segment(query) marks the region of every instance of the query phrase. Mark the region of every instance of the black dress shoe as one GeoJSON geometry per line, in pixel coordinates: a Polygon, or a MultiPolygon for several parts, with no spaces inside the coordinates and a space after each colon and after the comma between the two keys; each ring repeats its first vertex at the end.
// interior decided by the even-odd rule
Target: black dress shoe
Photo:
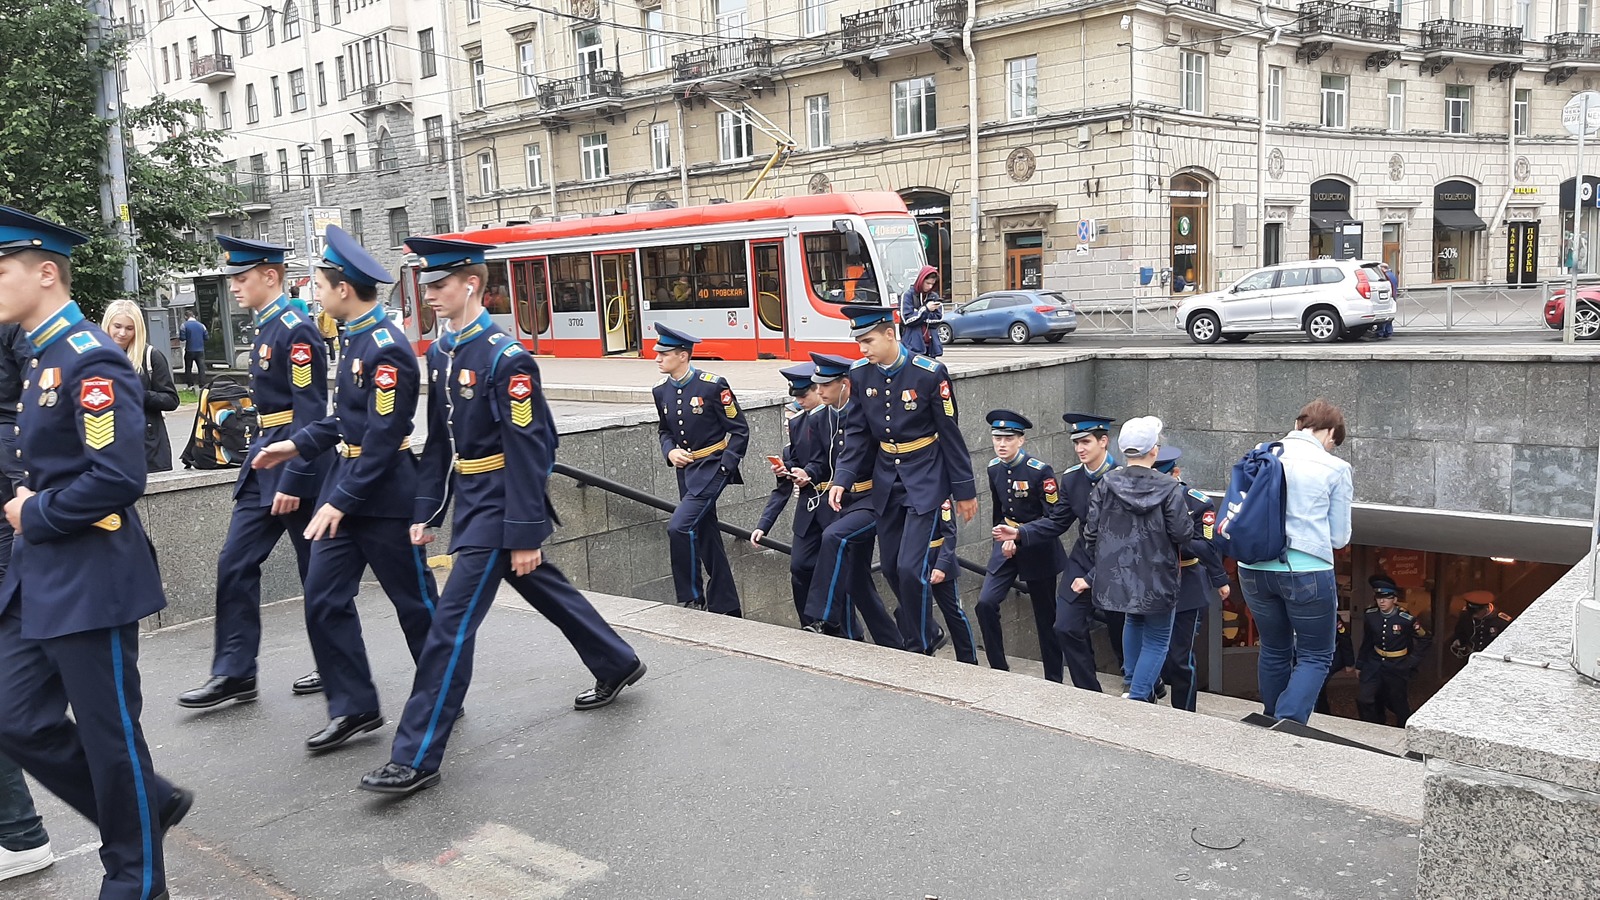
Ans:
{"type": "Polygon", "coordinates": [[[359,787],[364,790],[391,795],[407,795],[433,786],[439,783],[440,775],[437,771],[427,772],[408,766],[390,762],[379,768],[362,776],[359,787]]]}
{"type": "Polygon", "coordinates": [[[641,660],[632,672],[619,681],[610,681],[598,680],[593,688],[578,695],[574,701],[574,709],[579,710],[592,710],[608,705],[614,701],[624,688],[638,682],[646,673],[646,666],[641,660]]]}
{"type": "Polygon", "coordinates": [[[163,833],[178,825],[190,811],[194,801],[194,794],[187,790],[173,785],[171,797],[161,811],[160,820],[160,826],[163,833]]]}
{"type": "Polygon", "coordinates": [[[323,753],[338,747],[357,735],[375,730],[383,726],[386,722],[379,711],[359,714],[334,717],[326,727],[306,740],[306,749],[313,754],[323,753]]]}
{"type": "Polygon", "coordinates": [[[938,650],[945,646],[948,642],[948,635],[942,629],[937,632],[933,642],[925,652],[927,656],[934,656],[938,650]]]}
{"type": "Polygon", "coordinates": [[[1162,681],[1158,680],[1155,687],[1154,700],[1165,700],[1169,693],[1167,685],[1162,681]]]}
{"type": "Polygon", "coordinates": [[[319,671],[314,671],[292,683],[292,693],[301,696],[323,693],[323,684],[319,671]]]}
{"type": "Polygon", "coordinates": [[[212,676],[202,687],[185,692],[177,699],[181,708],[202,709],[214,707],[228,701],[251,702],[257,700],[257,683],[255,677],[237,678],[222,676],[212,676]]]}

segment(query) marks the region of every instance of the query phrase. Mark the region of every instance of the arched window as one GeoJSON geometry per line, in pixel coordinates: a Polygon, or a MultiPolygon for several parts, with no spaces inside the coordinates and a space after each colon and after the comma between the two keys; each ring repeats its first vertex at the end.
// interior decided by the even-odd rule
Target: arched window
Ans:
{"type": "Polygon", "coordinates": [[[1193,172],[1174,175],[1170,183],[1169,199],[1171,228],[1170,232],[1172,277],[1170,282],[1173,291],[1205,291],[1209,282],[1209,203],[1211,183],[1202,175],[1193,172]]]}
{"type": "Polygon", "coordinates": [[[380,130],[378,142],[378,171],[396,171],[399,167],[397,146],[388,129],[384,128],[380,130]]]}
{"type": "Polygon", "coordinates": [[[299,38],[301,33],[301,23],[299,9],[295,0],[287,0],[283,9],[283,19],[282,34],[285,41],[299,38]]]}

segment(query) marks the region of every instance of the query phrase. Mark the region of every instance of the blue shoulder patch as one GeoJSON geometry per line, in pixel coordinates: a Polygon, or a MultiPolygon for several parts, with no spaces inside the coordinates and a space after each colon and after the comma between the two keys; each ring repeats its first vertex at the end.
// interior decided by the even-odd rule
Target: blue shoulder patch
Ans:
{"type": "Polygon", "coordinates": [[[701,380],[717,384],[726,384],[725,380],[720,376],[713,373],[702,371],[700,374],[701,380]]]}
{"type": "Polygon", "coordinates": [[[1002,460],[998,457],[994,457],[988,464],[989,467],[991,467],[1002,464],[1002,460]]]}
{"type": "Polygon", "coordinates": [[[1027,460],[1027,464],[1031,467],[1038,470],[1044,470],[1047,466],[1043,461],[1036,458],[1031,457],[1027,460]]]}
{"type": "Polygon", "coordinates": [[[382,348],[394,345],[394,339],[388,328],[381,328],[373,333],[373,338],[375,346],[382,348]]]}
{"type": "Polygon", "coordinates": [[[281,318],[285,326],[289,328],[293,328],[299,325],[303,321],[293,309],[284,311],[281,318]]]}
{"type": "Polygon", "coordinates": [[[850,368],[854,369],[862,367],[868,364],[869,360],[865,357],[862,357],[853,362],[850,368]]]}
{"type": "Polygon", "coordinates": [[[1073,472],[1078,471],[1083,469],[1083,465],[1080,463],[1066,470],[1061,474],[1067,474],[1073,472]]]}
{"type": "Polygon", "coordinates": [[[1191,489],[1187,492],[1190,496],[1198,500],[1209,502],[1209,497],[1204,493],[1196,489],[1191,489]]]}
{"type": "Polygon", "coordinates": [[[70,346],[79,354],[103,346],[91,332],[77,332],[68,337],[70,346]]]}
{"type": "Polygon", "coordinates": [[[927,370],[937,372],[939,367],[938,362],[928,357],[918,354],[913,356],[913,363],[927,370]]]}
{"type": "Polygon", "coordinates": [[[518,354],[524,352],[524,349],[519,342],[512,341],[501,352],[501,357],[510,357],[518,354]]]}
{"type": "Polygon", "coordinates": [[[663,378],[656,382],[652,389],[661,387],[667,384],[670,379],[670,376],[663,376],[663,378]]]}

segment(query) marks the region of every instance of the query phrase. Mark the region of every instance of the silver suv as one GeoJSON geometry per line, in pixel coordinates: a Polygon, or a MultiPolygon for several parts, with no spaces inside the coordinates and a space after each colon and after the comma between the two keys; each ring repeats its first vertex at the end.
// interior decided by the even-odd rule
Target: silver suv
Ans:
{"type": "Polygon", "coordinates": [[[1176,324],[1197,343],[1210,344],[1221,338],[1233,343],[1256,333],[1303,331],[1312,342],[1358,339],[1375,325],[1395,318],[1396,306],[1391,285],[1375,261],[1325,260],[1282,263],[1255,270],[1221,291],[1202,294],[1183,300],[1176,309],[1176,324]]]}

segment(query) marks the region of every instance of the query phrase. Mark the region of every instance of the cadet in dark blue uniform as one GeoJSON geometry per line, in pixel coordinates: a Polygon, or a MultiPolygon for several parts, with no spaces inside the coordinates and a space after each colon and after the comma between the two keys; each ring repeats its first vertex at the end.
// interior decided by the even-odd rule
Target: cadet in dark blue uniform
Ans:
{"type": "MultiPolygon", "coordinates": [[[[1082,537],[1082,525],[1087,521],[1090,494],[1100,479],[1118,465],[1109,453],[1109,427],[1116,420],[1094,414],[1069,412],[1062,416],[1071,429],[1074,447],[1079,463],[1057,477],[1062,502],[1053,505],[1049,511],[1056,533],[1063,533],[1075,523],[1079,525],[1079,535],[1071,551],[1058,588],[1054,629],[1064,657],[1067,672],[1076,687],[1094,691],[1101,690],[1095,663],[1090,629],[1095,613],[1091,592],[1080,585],[1094,566],[1082,537]]],[[[1118,613],[1106,616],[1111,639],[1121,669],[1122,616],[1118,613]]],[[[997,528],[996,535],[1010,534],[997,528]]]]}
{"type": "Polygon", "coordinates": [[[747,448],[749,433],[746,418],[725,378],[692,367],[692,348],[700,339],[657,323],[656,361],[661,372],[668,377],[653,388],[663,457],[677,469],[680,501],[668,524],[672,569],[677,600],[681,605],[733,616],[741,615],[739,599],[720,532],[715,505],[725,485],[742,483],[738,468],[747,448]],[[707,581],[702,591],[700,569],[704,567],[707,581]]]}
{"type": "MultiPolygon", "coordinates": [[[[1173,629],[1162,677],[1171,689],[1171,701],[1174,708],[1195,712],[1197,694],[1197,681],[1194,656],[1194,644],[1207,610],[1228,597],[1231,590],[1222,555],[1214,543],[1216,518],[1213,502],[1202,492],[1191,488],[1186,491],[1185,499],[1194,527],[1194,537],[1180,549],[1181,576],[1173,629]]],[[[1182,455],[1181,449],[1162,445],[1153,469],[1171,475],[1182,483],[1182,473],[1177,464],[1182,455]]]]}
{"type": "MultiPolygon", "coordinates": [[[[261,425],[234,488],[235,505],[224,547],[218,560],[216,633],[212,677],[201,687],[181,694],[178,703],[186,708],[209,708],[231,700],[247,702],[257,699],[257,657],[261,640],[260,606],[260,568],[286,531],[293,545],[303,584],[308,571],[311,542],[304,536],[331,459],[329,453],[313,459],[298,458],[278,469],[256,470],[250,463],[261,448],[290,437],[327,416],[327,373],[325,345],[313,321],[294,310],[283,292],[285,247],[227,237],[216,238],[228,255],[222,269],[239,304],[254,313],[256,332],[250,364],[250,388],[261,425]]],[[[296,695],[321,692],[321,679],[313,673],[293,683],[296,695]]]]}
{"type": "Polygon", "coordinates": [[[1394,714],[1397,727],[1403,728],[1410,715],[1409,684],[1421,663],[1421,654],[1432,644],[1432,637],[1420,620],[1399,606],[1399,588],[1393,581],[1384,576],[1375,576],[1369,579],[1376,603],[1365,611],[1363,638],[1356,665],[1359,672],[1358,707],[1362,720],[1387,725],[1386,711],[1394,714]]]}
{"type": "MultiPolygon", "coordinates": [[[[876,645],[905,649],[907,644],[897,621],[887,612],[873,582],[871,570],[872,542],[877,530],[878,516],[872,497],[873,484],[870,480],[852,482],[842,491],[839,505],[826,500],[816,512],[822,532],[816,566],[807,599],[807,630],[858,639],[856,615],[859,611],[876,645]]],[[[845,447],[846,425],[858,401],[853,397],[848,374],[854,363],[834,355],[811,353],[816,372],[813,377],[823,404],[809,426],[815,432],[807,444],[811,454],[791,475],[798,481],[814,485],[825,498],[837,482],[834,468],[845,447]]]]}
{"type": "Polygon", "coordinates": [[[829,502],[838,510],[848,485],[870,480],[877,519],[881,568],[901,602],[896,618],[910,629],[905,636],[907,650],[931,654],[938,647],[938,629],[932,618],[930,543],[935,539],[942,503],[953,496],[955,512],[963,521],[971,521],[977,505],[970,455],[957,421],[957,409],[948,372],[939,361],[907,351],[896,339],[892,307],[845,306],[842,311],[851,319],[852,334],[864,355],[849,372],[853,402],[846,423],[845,447],[836,468],[829,502]]]}
{"type": "Polygon", "coordinates": [[[950,638],[957,661],[973,665],[978,665],[975,637],[959,596],[958,581],[960,566],[956,551],[957,535],[952,502],[947,499],[941,506],[936,536],[929,546],[935,553],[929,577],[934,601],[948,626],[950,638]]]}
{"type": "Polygon", "coordinates": [[[0,207],[0,321],[21,323],[34,350],[18,407],[17,452],[26,476],[4,508],[16,536],[13,559],[0,590],[0,749],[37,781],[99,827],[104,876],[98,896],[104,900],[153,900],[167,897],[163,850],[164,833],[187,813],[193,797],[156,775],[140,723],[142,697],[138,661],[138,622],[167,606],[155,556],[134,506],[146,484],[142,386],[126,355],[70,301],[70,254],[85,236],[9,207],[0,207]]]}
{"type": "Polygon", "coordinates": [[[316,265],[317,291],[327,312],[345,324],[347,345],[338,363],[334,414],[255,455],[258,470],[299,458],[312,460],[337,447],[337,456],[306,534],[313,542],[305,598],[312,651],[325,684],[330,723],[306,742],[308,751],[322,753],[383,724],[355,602],[363,573],[369,565],[395,608],[413,660],[419,658],[438,596],[432,572],[409,536],[417,492],[417,463],[409,442],[420,389],[420,370],[410,342],[378,303],[377,286],[393,280],[371,255],[338,226],[328,226],[323,257],[316,265]]]}
{"type": "Polygon", "coordinates": [[[817,367],[808,362],[779,370],[787,381],[792,401],[785,409],[787,442],[780,452],[780,464],[773,466],[776,484],[749,541],[757,548],[790,500],[794,500],[792,551],[789,558],[793,602],[802,627],[810,621],[805,612],[805,604],[820,545],[821,529],[816,517],[822,500],[814,485],[807,482],[803,487],[790,472],[811,455],[808,442],[813,439],[813,431],[808,427],[810,415],[822,406],[812,377],[817,367]]]}
{"type": "Polygon", "coordinates": [[[1060,517],[1051,518],[1052,508],[1062,503],[1055,473],[1048,463],[1023,451],[1026,431],[1034,424],[1021,414],[1008,410],[992,410],[987,415],[996,454],[987,469],[993,507],[994,542],[976,611],[990,668],[1008,670],[999,608],[1019,579],[1026,587],[1033,610],[1046,680],[1061,683],[1064,679],[1062,653],[1054,629],[1056,580],[1066,563],[1066,554],[1060,542],[1060,517]]]}
{"type": "Polygon", "coordinates": [[[421,547],[433,539],[427,529],[442,523],[446,507],[454,500],[451,549],[456,558],[418,661],[412,691],[396,731],[390,762],[362,777],[360,788],[381,793],[406,794],[437,784],[443,755],[471,679],[476,634],[503,580],[565,634],[597,683],[576,697],[575,709],[594,709],[610,704],[625,687],[642,679],[646,668],[634,652],[542,552],[555,522],[545,491],[559,441],[533,356],[494,323],[479,299],[488,275],[484,244],[414,237],[406,245],[420,256],[426,301],[452,328],[429,349],[428,438],[421,462],[411,541],[421,547]]]}

